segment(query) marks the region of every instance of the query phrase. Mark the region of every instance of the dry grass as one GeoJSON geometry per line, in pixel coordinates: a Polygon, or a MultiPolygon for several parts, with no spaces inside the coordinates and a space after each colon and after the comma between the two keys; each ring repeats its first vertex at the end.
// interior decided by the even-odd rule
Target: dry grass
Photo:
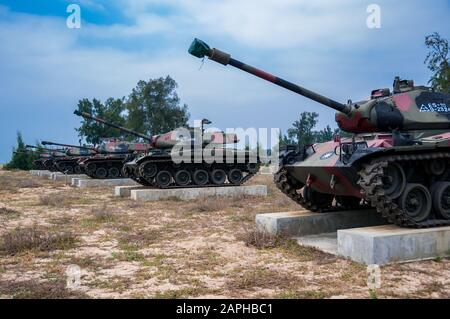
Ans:
{"type": "Polygon", "coordinates": [[[262,289],[270,289],[274,287],[278,287],[284,289],[291,289],[295,287],[303,284],[301,280],[292,273],[282,272],[271,270],[266,268],[258,267],[258,268],[243,270],[242,272],[240,271],[238,276],[227,282],[228,288],[232,290],[251,290],[259,288],[262,289]]]}
{"type": "Polygon", "coordinates": [[[2,235],[0,243],[0,252],[3,254],[12,255],[31,250],[44,251],[60,250],[74,248],[76,241],[76,237],[70,233],[49,233],[33,228],[19,228],[2,235]]]}
{"type": "Polygon", "coordinates": [[[65,269],[74,264],[82,268],[82,290],[94,298],[209,298],[214,297],[237,298],[325,298],[336,296],[363,298],[446,298],[450,282],[450,259],[442,258],[435,261],[427,261],[381,267],[382,275],[382,287],[369,295],[366,267],[298,244],[295,240],[259,232],[255,228],[255,215],[262,212],[296,211],[300,208],[275,188],[271,176],[255,176],[248,184],[267,185],[269,194],[266,198],[246,196],[235,198],[206,198],[188,201],[170,200],[142,203],[112,196],[112,188],[75,189],[58,182],[35,178],[42,186],[38,191],[17,188],[17,192],[4,191],[3,185],[19,185],[19,180],[31,179],[25,172],[0,172],[0,203],[7,203],[7,208],[0,208],[0,248],[2,252],[0,259],[0,298],[84,298],[85,295],[65,289],[65,269]],[[39,197],[49,196],[53,199],[43,198],[42,203],[39,197]]]}
{"type": "Polygon", "coordinates": [[[243,241],[248,247],[254,247],[258,249],[262,249],[273,248],[279,246],[282,240],[281,236],[276,236],[260,229],[256,227],[245,229],[243,233],[238,235],[238,239],[243,241]]]}
{"type": "Polygon", "coordinates": [[[0,295],[8,295],[15,299],[89,299],[89,296],[81,292],[69,290],[66,286],[66,281],[61,279],[50,281],[40,281],[36,280],[20,281],[0,281],[0,295]]]}
{"type": "Polygon", "coordinates": [[[118,213],[117,210],[114,209],[105,204],[103,204],[103,205],[99,207],[95,207],[91,209],[91,214],[92,214],[95,221],[100,223],[107,222],[112,222],[115,220],[118,213]]]}
{"type": "Polygon", "coordinates": [[[11,216],[19,216],[20,214],[17,210],[6,208],[8,207],[0,207],[0,216],[10,217],[11,216]]]}
{"type": "Polygon", "coordinates": [[[214,212],[222,210],[228,206],[226,202],[223,198],[211,197],[205,197],[196,200],[194,205],[191,207],[190,211],[193,212],[214,212]]]}
{"type": "Polygon", "coordinates": [[[20,178],[10,176],[8,175],[0,175],[0,190],[6,190],[17,191],[17,189],[24,188],[38,188],[43,186],[43,184],[36,180],[32,178],[26,177],[18,177],[20,178]]]}

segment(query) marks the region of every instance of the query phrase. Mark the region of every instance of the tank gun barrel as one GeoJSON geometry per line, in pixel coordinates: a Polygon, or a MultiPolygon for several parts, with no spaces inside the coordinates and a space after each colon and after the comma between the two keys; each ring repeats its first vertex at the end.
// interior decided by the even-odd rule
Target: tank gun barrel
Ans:
{"type": "Polygon", "coordinates": [[[97,149],[93,147],[81,146],[66,144],[59,143],[47,141],[41,141],[42,145],[52,145],[66,147],[81,149],[90,150],[98,153],[97,149]]]}
{"type": "Polygon", "coordinates": [[[90,114],[85,112],[81,112],[76,110],[74,113],[75,115],[80,116],[86,119],[94,120],[95,121],[114,128],[132,135],[142,138],[151,142],[152,138],[153,137],[149,136],[131,130],[115,124],[109,122],[97,117],[95,117],[90,114]]]}
{"type": "Polygon", "coordinates": [[[189,53],[194,56],[199,58],[203,58],[206,56],[210,59],[223,65],[230,65],[234,67],[258,77],[301,95],[345,114],[349,114],[351,110],[351,106],[349,105],[343,104],[333,100],[314,92],[288,81],[261,70],[232,58],[231,55],[215,48],[211,48],[204,42],[198,39],[194,39],[189,49],[189,53]]]}
{"type": "Polygon", "coordinates": [[[65,152],[65,149],[53,149],[42,147],[35,146],[31,145],[26,145],[26,148],[37,149],[35,150],[40,150],[48,152],[65,152]]]}

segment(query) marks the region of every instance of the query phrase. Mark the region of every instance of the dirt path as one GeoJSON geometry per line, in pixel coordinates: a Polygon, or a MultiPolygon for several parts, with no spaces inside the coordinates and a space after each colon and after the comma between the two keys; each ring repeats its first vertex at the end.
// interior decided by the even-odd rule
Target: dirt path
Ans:
{"type": "Polygon", "coordinates": [[[253,226],[256,213],[300,210],[297,206],[275,189],[270,176],[260,175],[253,179],[249,184],[268,184],[270,194],[266,199],[245,197],[234,199],[204,199],[186,202],[172,200],[141,204],[126,199],[114,198],[112,188],[78,189],[56,182],[31,176],[27,173],[0,171],[0,245],[4,251],[0,253],[0,297],[72,298],[82,297],[101,298],[215,298],[219,297],[234,298],[399,298],[450,297],[450,260],[442,259],[381,267],[383,287],[370,293],[366,283],[367,277],[366,267],[349,261],[292,244],[284,244],[275,248],[261,249],[246,246],[243,240],[253,226]],[[80,285],[66,286],[67,272],[70,265],[76,265],[81,271],[80,285]]]}

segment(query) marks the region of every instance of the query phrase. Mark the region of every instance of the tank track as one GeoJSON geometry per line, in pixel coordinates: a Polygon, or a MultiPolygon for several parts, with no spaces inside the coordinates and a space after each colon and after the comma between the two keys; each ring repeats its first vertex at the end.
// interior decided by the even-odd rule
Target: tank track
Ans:
{"type": "MultiPolygon", "coordinates": [[[[259,166],[258,169],[253,172],[248,172],[242,179],[239,183],[230,183],[218,184],[210,183],[203,185],[192,184],[184,186],[180,186],[175,184],[170,185],[166,187],[162,188],[158,185],[154,177],[150,182],[149,180],[139,176],[131,177],[132,179],[141,184],[148,187],[154,187],[160,189],[170,189],[193,188],[200,188],[223,187],[240,186],[249,180],[259,172],[259,166]],[[144,180],[147,185],[144,185],[141,179],[144,180]]],[[[173,162],[170,160],[155,160],[154,163],[167,163],[169,164],[173,162]]]]}
{"type": "Polygon", "coordinates": [[[420,222],[416,222],[406,215],[394,201],[384,194],[382,178],[384,174],[384,170],[389,163],[398,162],[407,162],[429,160],[439,158],[450,159],[450,153],[444,152],[439,153],[423,154],[394,155],[375,159],[367,164],[363,165],[363,169],[359,172],[360,178],[358,182],[361,188],[361,192],[365,200],[380,213],[386,219],[391,223],[402,227],[415,228],[427,228],[445,226],[450,225],[450,220],[440,219],[432,219],[420,222]]]}
{"type": "Polygon", "coordinates": [[[370,207],[367,205],[350,206],[336,205],[332,205],[325,207],[319,207],[313,203],[305,200],[303,196],[296,191],[304,187],[304,184],[300,184],[295,182],[290,179],[287,170],[282,166],[274,175],[274,182],[279,190],[295,202],[307,210],[311,211],[316,212],[324,213],[329,212],[345,211],[358,209],[366,209],[370,207]]]}

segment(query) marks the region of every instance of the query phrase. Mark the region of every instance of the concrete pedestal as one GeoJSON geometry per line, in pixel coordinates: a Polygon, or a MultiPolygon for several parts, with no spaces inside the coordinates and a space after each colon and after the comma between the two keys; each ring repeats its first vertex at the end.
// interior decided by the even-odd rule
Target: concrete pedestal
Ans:
{"type": "Polygon", "coordinates": [[[43,172],[47,172],[49,171],[39,170],[31,170],[29,171],[31,175],[36,176],[40,176],[40,173],[43,172]]]}
{"type": "Polygon", "coordinates": [[[72,182],[75,182],[75,186],[81,188],[98,187],[119,186],[135,186],[139,185],[136,182],[131,179],[126,178],[118,179],[78,179],[74,178],[72,182]]]}
{"type": "Polygon", "coordinates": [[[37,176],[46,178],[50,178],[50,177],[53,172],[48,171],[44,170],[42,171],[38,171],[38,172],[37,176]]]}
{"type": "Polygon", "coordinates": [[[371,227],[342,230],[338,230],[338,253],[343,256],[358,262],[368,264],[382,264],[427,259],[448,256],[450,255],[450,227],[445,227],[425,229],[412,229],[402,228],[392,225],[384,225],[386,226],[371,227]]]}
{"type": "Polygon", "coordinates": [[[358,210],[323,213],[316,213],[303,210],[304,211],[286,212],[278,213],[258,214],[256,217],[256,223],[258,227],[272,234],[281,234],[293,237],[335,232],[339,229],[344,229],[368,226],[382,225],[386,223],[373,209],[366,210],[358,210]]]}
{"type": "Polygon", "coordinates": [[[77,174],[67,175],[60,173],[56,173],[51,176],[51,180],[52,179],[56,181],[61,181],[63,182],[72,183],[72,179],[77,178],[81,179],[85,179],[89,178],[89,177],[83,174],[77,174]]]}
{"type": "Polygon", "coordinates": [[[114,192],[115,196],[120,197],[130,197],[131,195],[131,191],[134,190],[141,190],[150,189],[146,187],[141,185],[134,185],[132,186],[116,186],[114,192]]]}
{"type": "Polygon", "coordinates": [[[198,198],[215,196],[230,197],[243,195],[252,196],[267,196],[267,186],[263,185],[254,185],[250,186],[240,186],[218,187],[192,188],[168,189],[139,189],[131,190],[131,199],[139,201],[155,201],[163,199],[174,198],[182,200],[189,200],[198,198]]]}

